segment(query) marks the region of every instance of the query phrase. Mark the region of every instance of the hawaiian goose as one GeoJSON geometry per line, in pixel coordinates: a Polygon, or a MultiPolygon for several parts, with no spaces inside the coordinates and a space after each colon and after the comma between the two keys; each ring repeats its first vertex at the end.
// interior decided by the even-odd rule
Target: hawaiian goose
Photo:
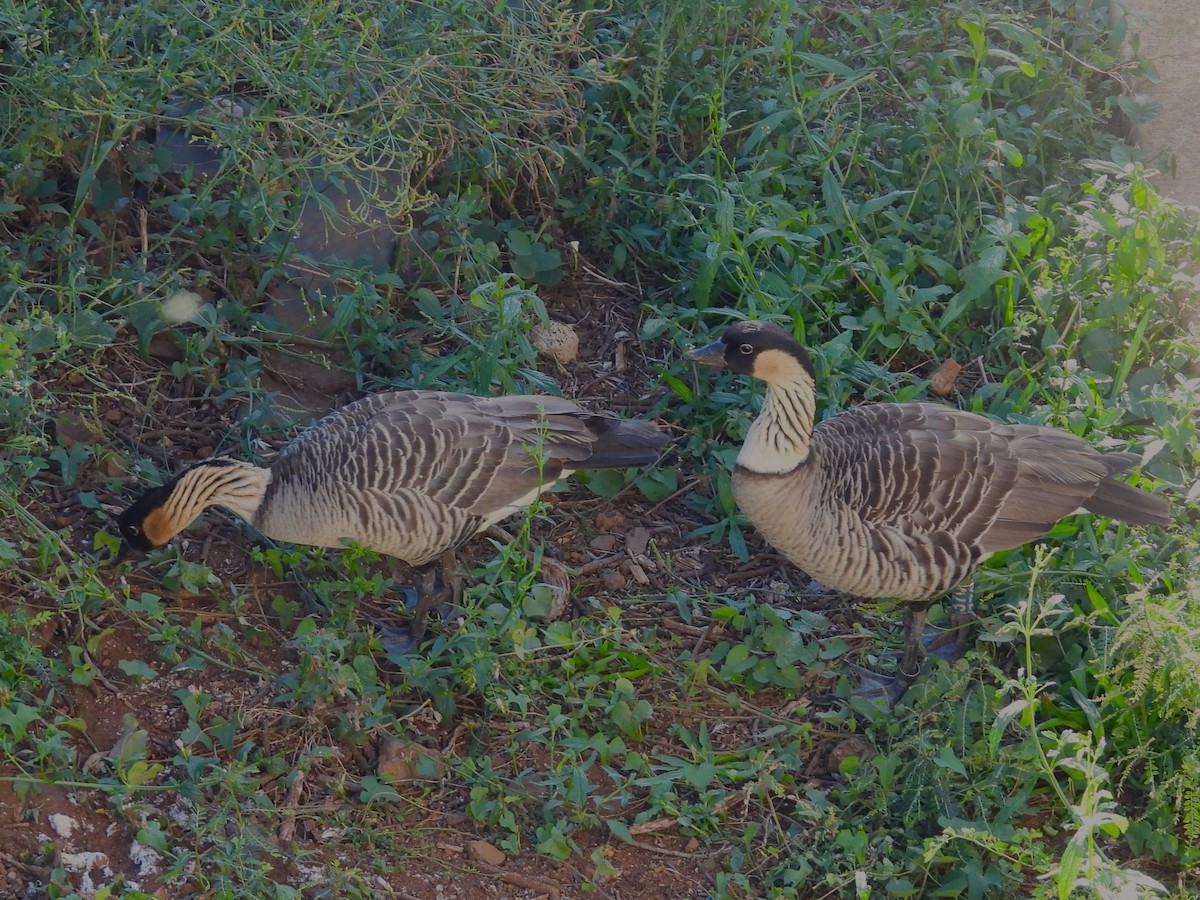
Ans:
{"type": "MultiPolygon", "coordinates": [[[[751,426],[736,461],[732,490],[739,507],[766,539],[809,575],[830,587],[858,596],[908,600],[904,653],[889,694],[894,703],[916,676],[926,613],[932,599],[968,582],[975,568],[993,553],[1020,546],[1045,534],[1064,516],[1085,511],[1139,525],[1166,524],[1170,507],[1165,500],[1112,478],[1140,460],[1134,453],[1101,453],[1077,436],[1048,427],[1001,424],[976,414],[929,403],[886,403],[858,406],[815,425],[815,373],[809,355],[787,331],[764,322],[742,322],[727,328],[720,340],[685,354],[690,361],[762,379],[768,386],[762,411],[751,426]]],[[[970,613],[969,590],[957,594],[955,623],[961,626],[970,613]]]]}
{"type": "Polygon", "coordinates": [[[551,396],[509,396],[491,399],[456,393],[413,390],[371,395],[329,414],[296,437],[267,469],[225,457],[203,460],[164,485],[147,491],[119,517],[119,531],[128,548],[146,550],[165,544],[211,505],[234,511],[268,538],[307,545],[341,548],[348,539],[424,569],[411,631],[419,639],[435,594],[434,561],[440,559],[444,583],[457,588],[455,550],[471,538],[534,501],[541,492],[578,469],[644,465],[654,461],[667,436],[651,424],[590,413],[568,400],[551,396]]]}

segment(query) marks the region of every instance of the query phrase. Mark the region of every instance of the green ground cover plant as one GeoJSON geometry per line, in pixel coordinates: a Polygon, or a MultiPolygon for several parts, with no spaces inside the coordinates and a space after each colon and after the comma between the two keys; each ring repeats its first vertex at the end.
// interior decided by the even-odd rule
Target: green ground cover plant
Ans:
{"type": "Polygon", "coordinates": [[[0,3],[0,827],[16,826],[0,855],[0,888],[59,897],[429,896],[435,885],[482,897],[493,887],[572,896],[859,897],[1188,897],[1200,892],[1200,569],[1196,217],[1160,194],[1146,154],[1127,142],[1136,79],[1154,75],[1106,4],[1088,0],[808,3],[761,0],[592,4],[425,2],[0,3]],[[1173,525],[1147,531],[1087,517],[1064,521],[1043,545],[995,556],[977,578],[982,618],[966,660],[933,666],[893,713],[852,693],[842,659],[885,668],[900,639],[896,607],[818,595],[764,546],[735,509],[726,472],[759,399],[734,378],[697,379],[680,354],[744,316],[784,322],[814,350],[823,416],[862,401],[928,399],[931,373],[947,358],[964,366],[949,402],[1007,420],[1044,423],[1144,456],[1138,479],[1172,498],[1173,525]],[[109,512],[190,460],[220,452],[262,458],[288,437],[262,376],[277,356],[327,352],[362,391],[399,387],[560,392],[677,428],[673,454],[654,470],[580,480],[472,547],[464,608],[417,653],[391,650],[374,622],[396,616],[393,571],[375,553],[272,546],[220,516],[134,567],[107,567],[109,512]],[[401,237],[393,264],[316,260],[296,249],[294,235],[314,202],[337,231],[384,217],[401,237]],[[263,300],[299,268],[321,265],[339,276],[309,306],[329,333],[300,341],[263,300]],[[112,875],[84,871],[64,856],[55,813],[101,822],[112,875]],[[580,359],[560,365],[539,354],[534,331],[554,318],[574,322],[585,340],[580,359]],[[489,868],[461,849],[476,837],[509,855],[489,868]],[[556,610],[557,569],[567,573],[572,604],[556,610]],[[331,184],[361,198],[347,211],[328,200],[331,184]]]}

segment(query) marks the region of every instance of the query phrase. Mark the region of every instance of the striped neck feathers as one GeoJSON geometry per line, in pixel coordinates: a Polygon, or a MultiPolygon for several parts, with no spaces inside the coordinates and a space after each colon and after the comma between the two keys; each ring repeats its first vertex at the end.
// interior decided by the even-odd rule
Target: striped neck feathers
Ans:
{"type": "Polygon", "coordinates": [[[146,515],[141,528],[147,539],[156,546],[164,544],[173,536],[183,530],[210,506],[221,506],[252,523],[262,502],[271,477],[270,470],[228,458],[216,458],[199,462],[174,480],[164,501],[146,515]]]}
{"type": "Polygon", "coordinates": [[[785,377],[772,378],[768,383],[768,389],[762,411],[752,424],[737,459],[737,466],[753,472],[763,474],[781,474],[791,471],[808,459],[815,415],[815,388],[810,373],[796,368],[785,377]]]}

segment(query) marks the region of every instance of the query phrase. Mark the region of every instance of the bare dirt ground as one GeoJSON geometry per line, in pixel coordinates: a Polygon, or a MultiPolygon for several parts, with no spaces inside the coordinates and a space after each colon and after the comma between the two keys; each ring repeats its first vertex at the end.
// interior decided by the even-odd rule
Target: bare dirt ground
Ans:
{"type": "Polygon", "coordinates": [[[1133,0],[1128,5],[1131,12],[1145,18],[1144,22],[1133,27],[1140,40],[1140,52],[1154,61],[1161,77],[1159,83],[1137,85],[1145,95],[1162,104],[1162,114],[1138,130],[1138,143],[1150,153],[1167,152],[1171,157],[1168,175],[1159,182],[1163,190],[1181,203],[1200,207],[1200,99],[1194,87],[1200,78],[1200,7],[1192,0],[1133,0]]]}
{"type": "MultiPolygon", "coordinates": [[[[130,713],[147,738],[147,760],[169,766],[187,719],[179,696],[197,685],[214,698],[207,712],[241,720],[235,742],[261,741],[291,759],[317,743],[340,747],[341,758],[312,768],[286,791],[280,785],[281,773],[261,773],[259,789],[272,805],[296,812],[266,825],[298,876],[329,865],[369,869],[373,852],[404,860],[397,875],[378,876],[379,897],[585,897],[584,884],[596,878],[591,855],[598,847],[617,872],[585,895],[608,898],[683,898],[708,896],[728,848],[685,837],[674,819],[657,820],[636,829],[633,846],[594,831],[573,835],[583,852],[560,864],[530,851],[503,860],[486,856],[498,836],[465,816],[466,788],[449,779],[404,788],[387,824],[354,800],[356,780],[377,771],[384,742],[352,740],[296,729],[285,705],[272,702],[279,687],[238,666],[171,671],[141,628],[122,610],[105,611],[89,623],[61,611],[55,597],[21,584],[1,585],[4,605],[46,615],[40,631],[43,652],[67,659],[66,647],[87,645],[99,676],[88,686],[44,683],[58,711],[78,718],[77,757],[99,767],[121,747],[130,713]],[[356,860],[326,827],[334,812],[345,812],[394,836],[389,848],[362,845],[356,860]],[[159,676],[139,684],[117,666],[120,660],[144,660],[159,676]]],[[[724,636],[720,624],[700,617],[686,623],[664,596],[674,586],[694,592],[764,590],[800,595],[808,579],[755,542],[750,564],[742,565],[725,549],[684,537],[706,520],[686,503],[689,492],[705,489],[707,473],[683,469],[676,494],[652,505],[630,488],[611,501],[577,488],[556,497],[548,517],[535,523],[535,539],[569,571],[576,616],[587,598],[622,608],[622,624],[631,629],[657,627],[666,648],[701,656],[724,636]]],[[[78,373],[49,388],[64,399],[59,428],[78,428],[75,438],[116,450],[112,457],[85,462],[75,485],[64,486],[57,472],[44,472],[31,512],[48,525],[67,532],[74,551],[88,556],[104,516],[79,504],[79,493],[90,490],[109,508],[124,507],[140,487],[128,470],[139,457],[150,457],[176,471],[192,461],[225,450],[238,429],[232,406],[203,398],[201,386],[173,378],[164,363],[137,356],[131,338],[88,364],[88,378],[78,373]],[[112,385],[123,385],[126,399],[113,398],[112,385]],[[94,403],[95,416],[77,415],[94,403]]],[[[135,815],[120,813],[101,793],[80,787],[52,785],[24,800],[0,782],[0,897],[38,897],[54,863],[73,865],[72,883],[81,893],[120,874],[164,898],[191,892],[164,881],[137,851],[135,815]]],[[[225,627],[270,670],[285,673],[299,664],[271,604],[276,595],[296,597],[296,586],[251,562],[248,533],[232,518],[210,512],[202,527],[185,535],[185,558],[205,562],[229,589],[252,599],[234,615],[212,595],[167,590],[155,574],[136,567],[102,571],[102,577],[117,594],[153,592],[186,620],[196,619],[204,633],[225,627]]],[[[646,413],[645,385],[654,385],[656,358],[676,348],[643,346],[636,340],[640,294],[610,285],[580,283],[546,295],[554,317],[575,325],[582,339],[581,357],[567,368],[545,364],[568,396],[630,416],[646,413]]],[[[648,681],[639,688],[653,697],[655,714],[648,743],[657,750],[679,752],[669,726],[709,718],[715,745],[739,746],[770,718],[794,717],[800,702],[758,694],[735,715],[724,699],[673,699],[674,680],[648,681]]],[[[420,745],[441,754],[466,752],[482,712],[463,699],[456,721],[443,722],[419,708],[408,723],[420,745]]],[[[817,782],[831,778],[822,760],[842,736],[831,734],[817,739],[810,777],[817,782]]],[[[799,601],[837,621],[851,614],[834,598],[817,594],[799,601]]],[[[494,552],[482,539],[466,550],[461,561],[469,567],[494,552]]],[[[159,814],[187,817],[186,804],[174,793],[159,814]]],[[[512,740],[503,733],[486,751],[502,763],[512,740]]],[[[389,615],[387,599],[363,603],[363,614],[389,615]]],[[[0,775],[15,775],[14,767],[0,763],[0,775]]],[[[533,752],[526,765],[547,765],[533,752]]],[[[728,809],[731,822],[746,810],[728,809]]],[[[639,810],[621,810],[628,822],[639,810]]]]}

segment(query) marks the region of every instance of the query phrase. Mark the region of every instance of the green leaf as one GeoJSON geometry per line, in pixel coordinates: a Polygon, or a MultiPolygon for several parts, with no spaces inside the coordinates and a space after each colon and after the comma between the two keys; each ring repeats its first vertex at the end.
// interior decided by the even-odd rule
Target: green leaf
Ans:
{"type": "Polygon", "coordinates": [[[11,702],[6,706],[0,709],[0,726],[8,729],[16,741],[22,740],[25,736],[29,725],[40,718],[38,710],[20,702],[11,702]]]}
{"type": "Polygon", "coordinates": [[[156,820],[151,820],[137,832],[137,840],[139,844],[153,849],[161,853],[166,853],[168,849],[168,836],[156,820]]]}
{"type": "Polygon", "coordinates": [[[524,231],[513,231],[508,236],[506,243],[511,253],[516,257],[529,257],[533,252],[534,246],[528,233],[524,231]]]}
{"type": "Polygon", "coordinates": [[[694,398],[694,394],[690,387],[684,382],[678,378],[665,372],[660,372],[660,376],[665,383],[682,399],[687,403],[693,402],[694,398]]]}
{"type": "Polygon", "coordinates": [[[758,659],[752,657],[749,647],[742,642],[732,647],[723,664],[721,670],[722,677],[728,677],[734,674],[739,674],[753,667],[758,659]]]}
{"type": "Polygon", "coordinates": [[[624,843],[632,844],[633,840],[633,836],[629,828],[623,821],[615,819],[606,819],[605,822],[611,833],[624,843]]]}
{"type": "Polygon", "coordinates": [[[686,782],[696,790],[703,790],[711,784],[717,775],[717,767],[708,760],[696,765],[685,766],[682,773],[686,782]]]}
{"type": "Polygon", "coordinates": [[[718,269],[717,259],[705,258],[701,264],[692,285],[692,300],[696,310],[704,310],[708,308],[711,297],[711,291],[718,269]]]}
{"type": "Polygon", "coordinates": [[[125,784],[135,787],[147,784],[157,777],[164,770],[164,766],[160,764],[151,764],[144,761],[137,761],[130,765],[122,774],[122,778],[125,784]]]}
{"type": "Polygon", "coordinates": [[[804,51],[794,51],[794,56],[811,68],[849,79],[857,77],[855,71],[839,60],[831,57],[804,51]]]}
{"type": "Polygon", "coordinates": [[[142,660],[123,660],[118,661],[119,668],[126,674],[138,682],[147,682],[157,677],[157,672],[150,666],[142,660]]]}
{"type": "Polygon", "coordinates": [[[400,795],[393,786],[374,775],[364,775],[360,781],[361,790],[359,798],[362,803],[386,802],[392,802],[400,800],[400,795]]]}
{"type": "Polygon", "coordinates": [[[623,471],[614,469],[604,469],[587,473],[586,479],[580,478],[592,492],[600,496],[608,498],[616,497],[625,486],[626,480],[623,471]]]}
{"type": "Polygon", "coordinates": [[[1122,343],[1121,338],[1111,329],[1105,326],[1099,326],[1088,330],[1080,339],[1079,350],[1082,360],[1087,367],[1097,372],[1108,373],[1113,372],[1122,343]]]}
{"type": "Polygon", "coordinates": [[[948,746],[943,746],[933,761],[939,767],[956,773],[967,778],[967,772],[961,761],[957,757],[952,749],[948,746]]]}
{"type": "Polygon", "coordinates": [[[775,654],[777,663],[782,666],[792,665],[801,659],[805,652],[806,646],[804,639],[799,633],[793,630],[785,622],[778,622],[767,629],[763,637],[764,647],[770,652],[775,654]]]}
{"type": "Polygon", "coordinates": [[[636,479],[635,484],[644,497],[651,502],[659,502],[672,495],[678,488],[678,478],[677,471],[673,469],[657,469],[649,472],[636,479]]]}
{"type": "Polygon", "coordinates": [[[992,261],[987,264],[982,263],[973,263],[964,270],[963,286],[949,302],[939,321],[939,326],[944,329],[961,317],[972,305],[979,298],[1001,279],[1006,277],[1010,274],[992,261]]]}
{"type": "Polygon", "coordinates": [[[825,209],[830,220],[839,225],[847,225],[847,213],[846,204],[842,190],[833,166],[831,165],[824,170],[822,177],[822,196],[825,209]]]}
{"type": "Polygon", "coordinates": [[[121,310],[127,319],[137,332],[139,352],[146,355],[151,338],[166,326],[161,314],[162,305],[156,298],[145,297],[125,305],[121,310]]]}
{"type": "Polygon", "coordinates": [[[553,593],[550,587],[543,583],[534,585],[522,598],[522,612],[528,618],[545,619],[551,614],[553,603],[553,593]]]}

